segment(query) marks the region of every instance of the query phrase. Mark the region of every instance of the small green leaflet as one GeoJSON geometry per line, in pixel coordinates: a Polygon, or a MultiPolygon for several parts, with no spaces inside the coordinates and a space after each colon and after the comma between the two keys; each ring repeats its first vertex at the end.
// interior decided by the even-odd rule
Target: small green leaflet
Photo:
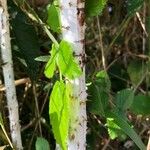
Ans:
{"type": "Polygon", "coordinates": [[[56,46],[55,45],[54,43],[52,46],[51,53],[50,51],[51,55],[51,56],[47,64],[46,65],[44,73],[47,78],[52,78],[54,74],[54,72],[56,69],[56,63],[57,51],[58,51],[56,46]]]}
{"type": "Polygon", "coordinates": [[[145,0],[128,0],[128,1],[127,5],[128,3],[127,8],[128,14],[131,15],[135,13],[142,5],[144,1],[145,0]]]}
{"type": "Polygon", "coordinates": [[[113,118],[107,118],[107,122],[106,125],[108,128],[108,132],[111,139],[113,140],[118,137],[122,139],[125,139],[126,137],[126,136],[118,125],[115,123],[113,118]]]}
{"type": "Polygon", "coordinates": [[[38,137],[35,144],[36,150],[50,150],[50,148],[49,144],[47,140],[41,137],[38,137]]]}
{"type": "Polygon", "coordinates": [[[73,55],[73,50],[71,45],[67,42],[63,40],[62,40],[58,49],[53,43],[52,47],[50,60],[48,62],[45,69],[45,74],[48,78],[52,78],[56,69],[56,64],[60,72],[63,76],[68,78],[69,79],[75,79],[75,78],[80,76],[82,73],[81,69],[73,55]]]}
{"type": "Polygon", "coordinates": [[[53,4],[52,5],[48,5],[47,9],[48,13],[48,17],[47,22],[50,27],[50,29],[54,31],[55,32],[59,33],[61,30],[60,16],[59,11],[59,7],[53,4]]]}
{"type": "Polygon", "coordinates": [[[129,89],[125,89],[120,91],[119,91],[116,96],[116,100],[115,98],[116,102],[116,104],[117,108],[121,111],[124,111],[128,109],[128,107],[129,109],[132,103],[134,98],[134,94],[133,90],[129,89]]]}
{"type": "Polygon", "coordinates": [[[44,55],[46,56],[40,56],[35,58],[35,61],[44,62],[48,62],[50,57],[49,55],[44,55]]]}
{"type": "Polygon", "coordinates": [[[54,135],[55,138],[57,143],[60,145],[63,150],[67,150],[68,131],[69,129],[69,117],[70,113],[69,108],[69,93],[70,93],[66,87],[66,85],[61,81],[62,82],[57,81],[54,86],[52,92],[51,96],[50,97],[49,111],[50,119],[50,123],[51,123],[54,135]]]}
{"type": "Polygon", "coordinates": [[[96,16],[101,14],[107,2],[107,0],[86,0],[85,3],[85,10],[86,16],[91,17],[96,16]]]}

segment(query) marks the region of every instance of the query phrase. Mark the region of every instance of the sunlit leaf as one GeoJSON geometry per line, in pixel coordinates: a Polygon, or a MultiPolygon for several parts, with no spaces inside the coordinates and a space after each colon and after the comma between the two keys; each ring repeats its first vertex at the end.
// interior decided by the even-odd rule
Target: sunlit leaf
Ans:
{"type": "Polygon", "coordinates": [[[57,59],[57,63],[59,70],[63,75],[69,79],[73,79],[80,76],[82,73],[81,69],[77,62],[73,56],[73,51],[72,47],[69,42],[62,40],[64,41],[61,41],[59,49],[59,51],[57,59]]]}
{"type": "Polygon", "coordinates": [[[50,116],[50,123],[51,123],[54,135],[55,138],[57,143],[61,146],[63,150],[67,150],[68,131],[69,129],[69,95],[68,91],[67,91],[64,83],[62,82],[57,81],[54,86],[50,98],[49,112],[50,116]]]}
{"type": "Polygon", "coordinates": [[[108,128],[108,132],[111,139],[114,140],[114,139],[120,137],[118,138],[124,139],[127,137],[125,135],[119,126],[115,123],[113,118],[107,118],[107,122],[106,125],[108,128]]]}
{"type": "Polygon", "coordinates": [[[51,55],[50,58],[46,65],[44,73],[47,78],[52,78],[54,74],[54,72],[56,69],[56,59],[58,51],[55,45],[53,43],[52,47],[51,52],[50,51],[51,55]]]}

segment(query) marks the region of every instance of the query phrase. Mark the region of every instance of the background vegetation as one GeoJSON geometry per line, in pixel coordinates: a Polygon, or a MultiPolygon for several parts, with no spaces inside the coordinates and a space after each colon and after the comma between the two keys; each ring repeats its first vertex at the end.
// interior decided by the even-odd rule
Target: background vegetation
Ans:
{"type": "MultiPolygon", "coordinates": [[[[86,64],[86,77],[88,98],[87,103],[88,118],[87,145],[87,150],[124,150],[128,149],[135,150],[144,147],[143,142],[146,146],[149,136],[150,122],[149,118],[150,112],[150,55],[150,4],[149,0],[145,1],[141,0],[111,0],[105,1],[101,0],[99,4],[94,1],[86,0],[86,31],[85,50],[87,55],[85,60],[86,64]]],[[[12,49],[15,74],[15,79],[19,82],[16,87],[19,104],[20,118],[23,145],[25,149],[32,150],[39,141],[48,140],[51,150],[55,149],[55,141],[49,119],[49,96],[52,90],[55,81],[58,77],[57,72],[51,80],[45,78],[44,73],[45,65],[49,58],[49,53],[52,43],[43,29],[43,25],[35,21],[32,15],[36,12],[43,22],[47,24],[51,27],[53,34],[59,40],[58,30],[59,22],[55,21],[50,22],[59,16],[54,12],[55,16],[51,16],[51,12],[56,10],[46,6],[47,1],[38,2],[29,5],[36,11],[32,12],[28,7],[19,7],[12,1],[8,1],[11,27],[12,49]],[[43,137],[43,139],[37,138],[38,137],[43,137]]],[[[0,72],[1,77],[0,92],[0,109],[7,134],[9,135],[9,127],[7,107],[5,99],[5,95],[2,72],[0,72]]],[[[8,141],[1,129],[0,134],[0,145],[7,145],[8,141]]]]}

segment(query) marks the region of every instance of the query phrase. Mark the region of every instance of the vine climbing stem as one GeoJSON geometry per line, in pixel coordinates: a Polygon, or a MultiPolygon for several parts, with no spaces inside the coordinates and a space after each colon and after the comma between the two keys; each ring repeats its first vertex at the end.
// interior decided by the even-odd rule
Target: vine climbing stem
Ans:
{"type": "Polygon", "coordinates": [[[6,89],[6,93],[7,103],[9,114],[10,132],[13,145],[17,150],[21,150],[23,149],[22,146],[21,136],[19,120],[18,104],[16,96],[16,92],[14,78],[13,66],[11,48],[10,36],[9,25],[9,17],[7,9],[7,0],[0,0],[0,46],[1,52],[2,66],[4,78],[4,81],[6,89]]]}
{"type": "Polygon", "coordinates": [[[71,43],[73,47],[75,55],[79,62],[83,72],[82,76],[73,80],[69,81],[72,83],[73,89],[73,95],[75,99],[79,101],[79,105],[76,103],[78,106],[73,106],[75,107],[70,109],[73,109],[77,107],[78,107],[78,113],[75,114],[77,119],[77,125],[75,129],[73,134],[69,132],[68,146],[68,150],[85,150],[86,148],[86,134],[87,126],[86,105],[86,100],[87,94],[86,94],[85,73],[85,66],[84,62],[85,58],[84,41],[85,31],[85,23],[84,19],[85,19],[84,11],[85,1],[81,0],[60,0],[60,9],[61,7],[60,13],[60,17],[62,28],[62,35],[63,39],[71,43]]]}

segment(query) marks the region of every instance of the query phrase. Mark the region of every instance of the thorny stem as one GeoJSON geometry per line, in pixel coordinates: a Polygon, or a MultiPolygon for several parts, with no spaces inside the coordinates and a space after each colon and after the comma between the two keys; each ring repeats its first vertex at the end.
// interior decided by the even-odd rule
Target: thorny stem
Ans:
{"type": "Polygon", "coordinates": [[[12,59],[11,44],[9,26],[9,17],[7,9],[7,1],[5,0],[0,0],[0,40],[1,56],[3,61],[2,70],[3,68],[4,81],[6,89],[6,95],[8,108],[9,114],[10,129],[11,137],[13,145],[17,150],[21,150],[23,149],[22,146],[21,134],[20,129],[19,118],[18,103],[16,93],[14,78],[13,64],[12,59]]]}

